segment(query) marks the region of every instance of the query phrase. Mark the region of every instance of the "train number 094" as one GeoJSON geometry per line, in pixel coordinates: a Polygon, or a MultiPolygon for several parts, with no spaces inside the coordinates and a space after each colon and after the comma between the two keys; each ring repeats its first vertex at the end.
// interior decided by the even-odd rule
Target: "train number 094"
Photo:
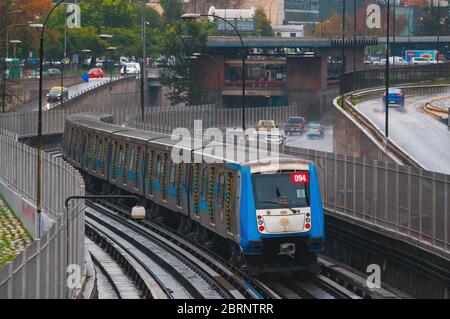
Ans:
{"type": "Polygon", "coordinates": [[[304,172],[302,173],[292,173],[291,176],[291,182],[294,184],[302,184],[309,183],[309,174],[304,172]]]}

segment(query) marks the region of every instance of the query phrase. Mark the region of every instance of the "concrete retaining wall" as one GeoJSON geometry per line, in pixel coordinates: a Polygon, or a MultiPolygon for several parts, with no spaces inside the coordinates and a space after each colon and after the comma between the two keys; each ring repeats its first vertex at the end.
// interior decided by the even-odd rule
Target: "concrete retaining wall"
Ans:
{"type": "Polygon", "coordinates": [[[372,264],[380,265],[381,271],[381,281],[391,286],[418,298],[450,299],[450,260],[408,243],[398,238],[388,236],[368,227],[364,227],[359,223],[353,223],[350,218],[346,221],[341,217],[336,217],[331,214],[327,214],[325,228],[327,232],[325,255],[335,259],[366,274],[367,267],[372,264]]]}
{"type": "Polygon", "coordinates": [[[4,183],[0,179],[0,195],[3,197],[14,213],[22,223],[28,232],[32,237],[34,239],[38,238],[38,229],[39,223],[35,205],[31,203],[25,199],[20,195],[11,189],[4,183]]]}
{"type": "MultiPolygon", "coordinates": [[[[121,107],[125,108],[130,107],[135,107],[140,105],[140,79],[132,77],[128,77],[114,81],[109,84],[103,85],[90,91],[90,92],[71,99],[59,107],[59,109],[82,110],[80,109],[91,108],[117,107],[121,107]]],[[[147,90],[144,91],[145,101],[148,94],[147,90]]]]}
{"type": "MultiPolygon", "coordinates": [[[[19,83],[15,83],[8,86],[8,90],[9,94],[13,96],[12,103],[8,104],[8,110],[12,110],[18,107],[22,104],[35,100],[37,101],[38,97],[39,79],[22,79],[19,83]]],[[[60,86],[60,77],[44,77],[43,82],[43,95],[47,94],[50,89],[54,86],[60,86]]],[[[64,85],[66,87],[82,83],[83,81],[79,75],[69,75],[64,77],[64,85]]]]}

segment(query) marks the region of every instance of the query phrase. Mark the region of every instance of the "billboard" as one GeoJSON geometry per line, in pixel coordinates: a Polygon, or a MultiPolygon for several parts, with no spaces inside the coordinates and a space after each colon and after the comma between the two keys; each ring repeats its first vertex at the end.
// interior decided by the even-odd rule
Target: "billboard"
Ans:
{"type": "Polygon", "coordinates": [[[405,53],[405,59],[408,63],[412,60],[410,59],[417,57],[429,59],[436,60],[437,56],[437,51],[435,50],[406,50],[405,53]]]}

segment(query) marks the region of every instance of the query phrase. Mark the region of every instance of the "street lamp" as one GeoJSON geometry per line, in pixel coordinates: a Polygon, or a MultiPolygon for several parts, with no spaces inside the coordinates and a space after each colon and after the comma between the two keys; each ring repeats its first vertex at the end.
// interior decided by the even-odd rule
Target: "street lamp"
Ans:
{"type": "MultiPolygon", "coordinates": [[[[113,58],[113,52],[114,52],[119,48],[112,46],[108,47],[107,49],[110,53],[110,57],[112,61],[113,58]]],[[[107,64],[110,72],[110,83],[112,80],[112,74],[114,65],[111,65],[111,61],[110,60],[107,64]]]]}
{"type": "Polygon", "coordinates": [[[385,132],[386,142],[388,141],[389,131],[388,133],[389,125],[388,127],[389,121],[389,70],[390,42],[390,22],[390,0],[387,0],[387,19],[386,44],[386,72],[385,76],[386,86],[386,90],[385,95],[386,93],[385,102],[385,132]]]}
{"type": "Polygon", "coordinates": [[[218,96],[217,100],[219,108],[221,105],[221,93],[220,78],[221,80],[220,72],[220,68],[218,64],[218,60],[214,56],[204,53],[193,53],[191,57],[196,58],[201,56],[205,56],[211,59],[216,63],[217,69],[217,86],[218,96]]]}
{"type": "Polygon", "coordinates": [[[43,66],[44,44],[44,39],[45,29],[48,22],[49,18],[54,10],[66,0],[59,0],[52,8],[47,15],[45,19],[43,24],[38,24],[31,25],[29,26],[41,29],[40,40],[39,72],[39,95],[38,122],[37,150],[37,160],[36,183],[36,199],[37,213],[40,220],[40,215],[42,210],[41,203],[41,160],[42,138],[42,114],[43,110],[42,106],[43,92],[43,66]]]}
{"type": "MultiPolygon", "coordinates": [[[[137,196],[131,195],[85,195],[83,196],[70,196],[65,199],[66,221],[66,267],[70,266],[69,249],[70,244],[69,229],[69,205],[70,201],[78,199],[92,200],[107,199],[131,199],[135,200],[136,204],[132,209],[131,214],[132,218],[137,220],[141,220],[145,218],[146,214],[145,207],[141,205],[141,201],[137,196]]],[[[69,298],[69,290],[67,290],[67,298],[69,298]]]]}
{"type": "Polygon", "coordinates": [[[244,43],[241,35],[237,28],[230,22],[224,18],[211,14],[186,13],[180,17],[184,20],[195,20],[201,17],[210,17],[219,19],[223,21],[232,27],[236,33],[240,40],[242,48],[242,110],[242,124],[244,132],[245,130],[245,122],[246,118],[245,114],[246,106],[245,107],[246,99],[246,85],[245,81],[246,77],[246,56],[244,43]]]}
{"type": "MultiPolygon", "coordinates": [[[[61,99],[62,97],[62,89],[64,86],[64,75],[65,67],[67,60],[67,53],[65,53],[62,61],[61,68],[61,77],[60,81],[61,91],[61,99]]],[[[70,51],[69,54],[70,55],[77,52],[89,53],[93,52],[89,49],[84,49],[82,50],[78,50],[70,51]]]]}
{"type": "Polygon", "coordinates": [[[8,42],[14,45],[13,50],[13,58],[16,54],[16,46],[17,44],[21,44],[23,42],[20,40],[11,40],[8,42]]]}
{"type": "Polygon", "coordinates": [[[4,38],[5,56],[3,60],[3,68],[2,75],[3,79],[2,94],[2,112],[5,113],[6,109],[6,79],[7,81],[6,72],[7,64],[6,59],[8,56],[8,33],[9,29],[15,28],[18,27],[25,26],[33,28],[37,28],[42,27],[42,24],[16,24],[5,27],[0,33],[4,33],[4,38]]]}

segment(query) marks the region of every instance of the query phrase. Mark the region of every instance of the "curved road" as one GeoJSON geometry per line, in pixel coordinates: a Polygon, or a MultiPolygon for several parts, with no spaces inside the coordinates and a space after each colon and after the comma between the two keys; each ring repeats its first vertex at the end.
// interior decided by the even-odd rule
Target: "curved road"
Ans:
{"type": "MultiPolygon", "coordinates": [[[[99,83],[105,82],[109,81],[109,77],[106,77],[102,79],[90,79],[89,82],[85,82],[75,85],[68,87],[67,86],[69,93],[69,98],[79,92],[85,89],[87,89],[99,83]]],[[[37,111],[38,109],[38,99],[35,99],[35,100],[24,103],[17,111],[21,112],[26,111],[37,111]]],[[[43,107],[45,111],[53,105],[47,103],[46,96],[44,96],[43,99],[43,107]]]]}
{"type": "MultiPolygon", "coordinates": [[[[449,96],[449,93],[423,96],[413,96],[407,97],[405,103],[406,107],[406,111],[402,112],[397,109],[390,108],[389,115],[389,138],[412,157],[427,170],[429,170],[450,175],[450,132],[447,126],[430,116],[421,111],[421,106],[428,101],[437,97],[449,96]]],[[[385,132],[385,118],[384,105],[381,98],[364,102],[357,105],[357,109],[368,119],[373,122],[380,131],[385,132]]]]}

